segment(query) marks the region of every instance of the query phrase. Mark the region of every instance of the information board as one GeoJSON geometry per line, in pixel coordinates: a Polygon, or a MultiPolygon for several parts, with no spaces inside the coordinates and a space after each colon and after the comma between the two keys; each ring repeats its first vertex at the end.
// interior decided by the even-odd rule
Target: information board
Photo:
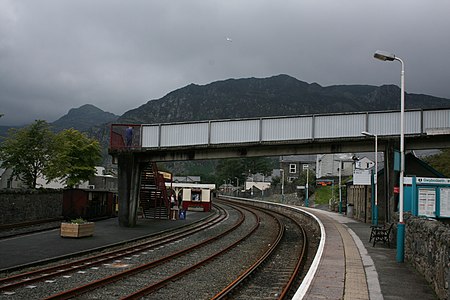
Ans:
{"type": "Polygon", "coordinates": [[[442,217],[450,217],[450,188],[441,188],[439,189],[440,195],[440,212],[439,216],[442,217]]]}
{"type": "Polygon", "coordinates": [[[436,217],[435,211],[436,203],[436,192],[434,188],[419,188],[418,191],[418,215],[430,217],[436,217]]]}
{"type": "Polygon", "coordinates": [[[371,170],[365,169],[355,169],[353,173],[353,184],[356,185],[371,185],[371,170]]]}

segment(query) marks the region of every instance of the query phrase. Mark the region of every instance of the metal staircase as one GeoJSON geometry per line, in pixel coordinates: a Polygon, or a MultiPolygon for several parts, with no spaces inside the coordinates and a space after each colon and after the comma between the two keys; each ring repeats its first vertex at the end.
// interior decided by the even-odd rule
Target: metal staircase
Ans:
{"type": "Polygon", "coordinates": [[[142,169],[140,181],[139,202],[140,208],[143,214],[143,217],[147,219],[168,219],[170,212],[170,203],[167,194],[163,175],[158,173],[156,163],[151,163],[142,169]]]}

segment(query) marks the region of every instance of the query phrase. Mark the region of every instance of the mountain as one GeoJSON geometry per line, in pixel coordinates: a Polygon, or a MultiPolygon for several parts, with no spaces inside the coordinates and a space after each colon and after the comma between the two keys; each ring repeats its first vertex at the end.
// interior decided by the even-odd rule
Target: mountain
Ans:
{"type": "Polygon", "coordinates": [[[103,111],[95,106],[90,104],[86,104],[78,108],[74,108],[70,109],[68,113],[51,124],[52,128],[57,132],[65,129],[73,128],[79,131],[84,132],[89,130],[93,127],[116,121],[118,118],[118,116],[108,112],[103,111]]]}
{"type": "Polygon", "coordinates": [[[8,130],[14,127],[8,126],[0,126],[0,142],[1,142],[3,137],[7,136],[8,130]]]}
{"type": "MultiPolygon", "coordinates": [[[[393,85],[386,85],[379,87],[367,85],[339,85],[324,87],[316,83],[309,84],[298,80],[288,75],[278,75],[267,78],[230,79],[211,83],[206,85],[198,85],[192,84],[174,91],[159,99],[149,101],[145,104],[127,112],[118,119],[117,123],[150,123],[192,121],[218,119],[296,115],[311,114],[366,111],[389,110],[400,109],[400,88],[393,85]]],[[[412,94],[405,94],[405,108],[427,108],[450,107],[450,100],[426,95],[412,94]]]]}

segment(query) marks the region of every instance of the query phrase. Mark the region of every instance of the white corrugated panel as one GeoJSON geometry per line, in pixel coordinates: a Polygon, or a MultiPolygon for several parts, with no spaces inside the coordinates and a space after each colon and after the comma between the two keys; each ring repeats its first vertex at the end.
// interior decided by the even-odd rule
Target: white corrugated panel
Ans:
{"type": "Polygon", "coordinates": [[[419,111],[413,111],[411,112],[405,112],[405,124],[404,133],[407,134],[416,134],[421,133],[421,112],[419,111]]]}
{"type": "Polygon", "coordinates": [[[293,118],[264,119],[262,119],[262,141],[277,141],[287,140],[312,139],[312,117],[297,117],[293,118]]]}
{"type": "Polygon", "coordinates": [[[317,116],[315,119],[315,138],[324,138],[343,137],[347,137],[360,136],[361,132],[365,130],[365,114],[356,114],[352,115],[347,115],[323,116],[317,116]]]}
{"type": "Polygon", "coordinates": [[[395,135],[400,133],[400,112],[391,112],[389,113],[379,113],[369,114],[368,127],[367,131],[374,134],[381,135],[395,135]]]}
{"type": "MultiPolygon", "coordinates": [[[[379,135],[400,135],[400,112],[390,112],[388,113],[379,113],[369,114],[368,131],[371,133],[379,135]]],[[[411,112],[405,112],[405,122],[404,133],[407,134],[420,133],[421,129],[421,115],[420,111],[413,111],[411,112]]]]}
{"type": "Polygon", "coordinates": [[[142,146],[143,148],[147,148],[158,147],[159,135],[159,125],[143,125],[142,128],[142,146]]]}
{"type": "Polygon", "coordinates": [[[255,142],[259,141],[259,126],[260,120],[244,120],[240,121],[231,121],[211,122],[211,144],[233,143],[246,142],[255,142]]]}
{"type": "Polygon", "coordinates": [[[173,124],[161,125],[161,147],[179,146],[192,145],[204,145],[208,144],[208,123],[203,122],[201,123],[173,124]]]}
{"type": "Polygon", "coordinates": [[[440,128],[438,129],[450,128],[450,109],[446,110],[442,110],[424,111],[423,115],[424,121],[424,131],[427,131],[429,129],[435,129],[440,128]]]}

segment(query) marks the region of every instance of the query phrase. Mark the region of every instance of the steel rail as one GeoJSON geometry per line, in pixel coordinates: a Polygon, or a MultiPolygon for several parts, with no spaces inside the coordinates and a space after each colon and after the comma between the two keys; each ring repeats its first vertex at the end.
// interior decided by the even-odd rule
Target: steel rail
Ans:
{"type": "Polygon", "coordinates": [[[303,226],[300,226],[302,225],[298,223],[298,221],[286,215],[286,217],[290,218],[300,229],[303,237],[303,243],[301,252],[298,260],[291,277],[280,295],[279,299],[284,299],[289,291],[297,276],[298,275],[301,268],[305,261],[304,259],[306,254],[307,248],[307,244],[308,242],[306,232],[303,226]]]}
{"type": "Polygon", "coordinates": [[[223,299],[228,296],[229,296],[231,292],[235,289],[257,269],[273,252],[279,244],[284,234],[285,228],[283,225],[281,230],[279,230],[278,234],[274,242],[271,243],[271,247],[269,247],[267,251],[263,253],[263,255],[251,266],[243,273],[220,292],[210,299],[212,300],[219,299],[223,299]]]}
{"type": "MultiPolygon", "coordinates": [[[[196,270],[202,266],[210,262],[214,259],[222,255],[230,250],[246,239],[250,236],[259,228],[260,224],[260,218],[255,214],[257,221],[251,230],[243,237],[231,244],[225,248],[219,251],[197,263],[184,269],[179,272],[156,283],[148,286],[132,294],[120,299],[124,300],[139,299],[144,296],[172,282],[182,276],[192,272],[196,270]]],[[[279,227],[281,225],[278,223],[279,227]]]]}
{"type": "MultiPolygon", "coordinates": [[[[10,290],[19,287],[19,286],[43,280],[67,273],[71,273],[77,270],[85,268],[88,266],[93,266],[115,259],[151,248],[157,247],[171,242],[183,236],[194,234],[202,230],[208,226],[213,226],[220,222],[228,216],[228,214],[222,207],[217,207],[219,212],[205,221],[187,225],[183,229],[156,239],[151,241],[145,242],[138,245],[128,246],[128,247],[103,253],[74,261],[68,263],[44,268],[3,278],[0,279],[0,291],[10,290]]],[[[152,235],[141,238],[143,239],[148,238],[155,235],[153,233],[152,235]]]]}
{"type": "MultiPolygon", "coordinates": [[[[258,267],[260,267],[270,256],[276,249],[281,241],[282,236],[280,235],[276,245],[272,245],[272,247],[265,253],[250,267],[220,292],[210,299],[213,300],[224,299],[230,296],[234,290],[238,288],[244,281],[257,271],[258,267]]],[[[286,214],[283,214],[279,212],[274,212],[277,214],[289,219],[292,222],[299,228],[303,239],[302,247],[295,266],[286,285],[282,289],[282,290],[277,299],[284,299],[289,291],[297,276],[303,263],[305,262],[304,259],[306,254],[307,244],[307,236],[305,231],[302,225],[298,221],[286,214]]],[[[232,203],[235,205],[246,207],[246,205],[242,204],[232,203]]],[[[221,201],[228,202],[233,202],[231,201],[222,199],[221,201]]]]}
{"type": "Polygon", "coordinates": [[[159,259],[124,271],[107,277],[96,280],[84,285],[65,291],[50,296],[44,299],[68,299],[72,298],[101,287],[118,281],[126,277],[132,276],[147,270],[155,267],[163,263],[188,253],[196,249],[204,246],[228,234],[240,226],[244,222],[245,218],[242,212],[241,213],[240,218],[232,227],[225,231],[202,242],[159,259]]]}

